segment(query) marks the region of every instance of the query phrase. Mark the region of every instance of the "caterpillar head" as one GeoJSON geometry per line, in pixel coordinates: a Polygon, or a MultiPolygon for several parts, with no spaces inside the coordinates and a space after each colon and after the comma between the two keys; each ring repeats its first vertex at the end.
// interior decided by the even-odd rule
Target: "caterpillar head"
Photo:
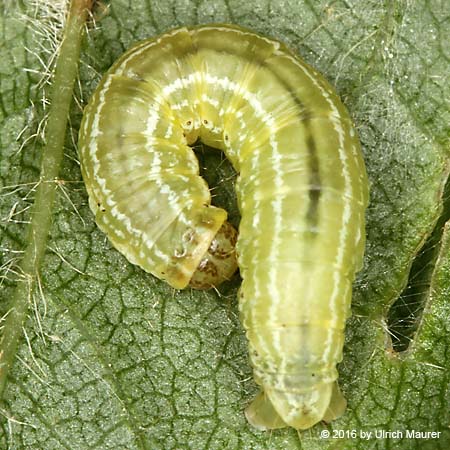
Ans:
{"type": "Polygon", "coordinates": [[[219,285],[224,281],[230,279],[237,269],[238,266],[235,248],[238,234],[235,228],[226,220],[213,239],[207,251],[201,260],[188,285],[195,289],[208,289],[219,285]]]}

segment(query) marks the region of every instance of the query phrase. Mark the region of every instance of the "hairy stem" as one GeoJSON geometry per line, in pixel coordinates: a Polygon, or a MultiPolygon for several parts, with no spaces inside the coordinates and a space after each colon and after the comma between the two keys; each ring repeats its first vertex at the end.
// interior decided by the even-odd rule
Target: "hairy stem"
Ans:
{"type": "Polygon", "coordinates": [[[51,103],[46,134],[46,146],[42,156],[41,165],[41,173],[31,217],[26,248],[20,267],[22,278],[17,284],[13,297],[12,307],[6,319],[0,344],[0,399],[3,395],[9,370],[13,364],[19,340],[22,336],[22,327],[27,314],[29,303],[35,287],[40,264],[46,249],[46,244],[52,218],[52,210],[57,186],[56,182],[62,160],[65,136],[70,104],[73,96],[73,88],[77,73],[82,33],[88,10],[92,5],[92,0],[71,0],[64,33],[56,65],[51,95],[51,103]]]}

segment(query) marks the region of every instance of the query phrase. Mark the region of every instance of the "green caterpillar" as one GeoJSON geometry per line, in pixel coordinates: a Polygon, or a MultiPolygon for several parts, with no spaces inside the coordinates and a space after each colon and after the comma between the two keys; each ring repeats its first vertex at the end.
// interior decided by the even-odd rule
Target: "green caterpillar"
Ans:
{"type": "Polygon", "coordinates": [[[342,359],[345,321],[350,315],[351,291],[355,273],[361,267],[365,241],[364,216],[368,200],[368,185],[359,142],[347,111],[327,81],[280,43],[234,25],[209,25],[175,30],[139,43],[126,52],[104,76],[85,110],[78,141],[82,172],[96,221],[115,247],[134,263],[180,290],[189,285],[199,288],[211,287],[230,277],[236,269],[235,252],[243,282],[239,294],[240,315],[246,332],[255,380],[262,390],[246,411],[248,422],[264,430],[289,426],[303,430],[322,420],[333,420],[345,411],[346,401],[338,389],[336,364],[342,359]],[[236,192],[242,217],[235,251],[236,231],[226,222],[227,212],[212,205],[208,186],[199,175],[198,162],[190,146],[197,140],[223,151],[238,173],[236,192]]]}

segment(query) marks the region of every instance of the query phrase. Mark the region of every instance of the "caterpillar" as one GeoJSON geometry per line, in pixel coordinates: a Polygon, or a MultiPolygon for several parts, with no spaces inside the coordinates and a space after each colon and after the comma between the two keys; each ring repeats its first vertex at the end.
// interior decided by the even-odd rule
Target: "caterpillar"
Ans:
{"type": "Polygon", "coordinates": [[[176,288],[209,288],[232,276],[238,265],[242,279],[239,295],[240,318],[247,336],[255,381],[262,389],[245,411],[248,422],[262,430],[289,426],[304,430],[323,420],[330,421],[342,415],[347,405],[337,383],[337,364],[342,358],[345,322],[350,314],[352,283],[362,264],[365,241],[365,211],[368,201],[368,183],[358,138],[348,113],[330,84],[282,43],[233,25],[216,24],[179,28],[137,44],[123,54],[101,80],[84,112],[79,135],[79,152],[82,174],[96,222],[112,243],[130,261],[176,288]],[[191,147],[197,140],[224,152],[238,174],[235,187],[241,218],[238,237],[223,209],[212,206],[208,185],[199,175],[199,164],[191,147]]]}

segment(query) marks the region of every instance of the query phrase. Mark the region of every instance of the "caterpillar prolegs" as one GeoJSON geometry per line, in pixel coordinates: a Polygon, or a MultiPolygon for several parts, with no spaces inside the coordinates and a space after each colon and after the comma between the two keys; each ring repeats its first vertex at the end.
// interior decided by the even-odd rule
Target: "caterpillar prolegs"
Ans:
{"type": "Polygon", "coordinates": [[[347,111],[327,81],[279,42],[233,25],[209,25],[180,29],[140,42],[125,53],[103,77],[84,113],[79,140],[81,169],[97,224],[128,260],[179,289],[189,286],[208,287],[230,277],[235,269],[235,231],[226,223],[227,212],[212,205],[208,186],[199,175],[198,162],[190,146],[199,139],[205,144],[223,151],[237,172],[236,190],[241,217],[236,250],[242,281],[239,296],[240,315],[249,343],[250,360],[261,392],[246,410],[247,419],[256,427],[268,429],[289,426],[303,430],[322,420],[332,420],[344,412],[345,401],[337,385],[336,365],[342,358],[345,321],[350,314],[351,288],[355,273],[361,266],[365,242],[364,215],[368,200],[368,186],[359,142],[347,111]]]}

